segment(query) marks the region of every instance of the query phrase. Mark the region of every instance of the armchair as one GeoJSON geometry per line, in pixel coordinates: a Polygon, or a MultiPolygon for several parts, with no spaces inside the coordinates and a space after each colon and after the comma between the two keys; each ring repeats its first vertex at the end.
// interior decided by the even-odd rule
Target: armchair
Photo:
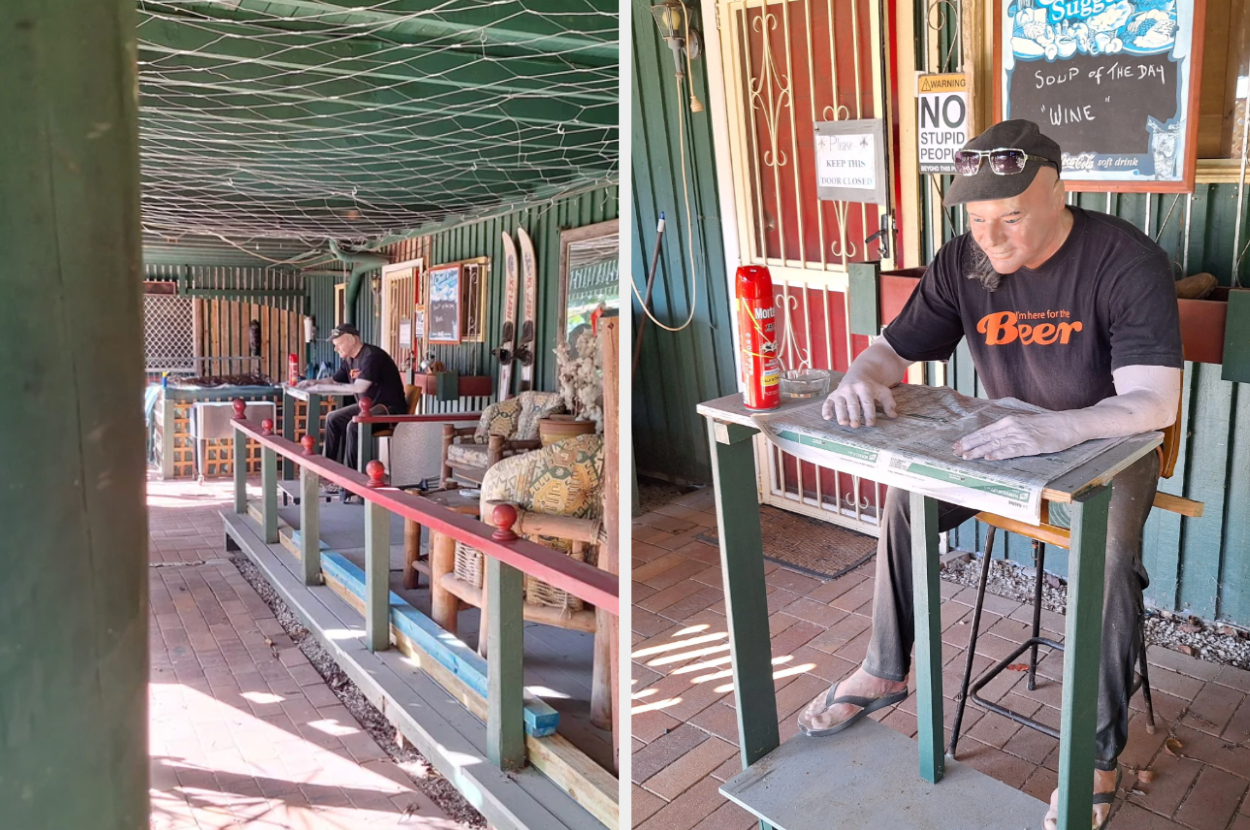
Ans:
{"type": "Polygon", "coordinates": [[[487,470],[504,458],[523,451],[539,449],[538,420],[565,411],[559,393],[527,391],[517,397],[490,405],[483,412],[476,427],[457,427],[451,424],[445,425],[443,433],[443,487],[450,487],[455,483],[480,486],[487,470]]]}

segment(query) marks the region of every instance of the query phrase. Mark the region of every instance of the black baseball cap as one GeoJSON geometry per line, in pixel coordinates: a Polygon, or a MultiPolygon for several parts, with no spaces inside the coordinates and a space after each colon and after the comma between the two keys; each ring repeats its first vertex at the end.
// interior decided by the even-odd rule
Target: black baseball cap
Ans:
{"type": "Polygon", "coordinates": [[[354,324],[345,323],[333,328],[330,334],[330,339],[333,340],[344,335],[353,335],[357,337],[361,336],[358,328],[354,324]]]}
{"type": "MultiPolygon", "coordinates": [[[[956,175],[943,200],[943,204],[948,207],[972,202],[998,200],[1017,196],[1029,187],[1044,164],[1030,157],[1021,173],[1010,175],[998,175],[991,170],[988,162],[982,163],[977,173],[971,176],[956,175]]],[[[1042,133],[1036,123],[1022,119],[1013,119],[995,124],[965,144],[962,149],[975,150],[993,150],[1003,148],[1019,149],[1031,156],[1039,157],[1052,162],[1056,171],[1062,171],[1062,155],[1058,143],[1042,133]]]]}

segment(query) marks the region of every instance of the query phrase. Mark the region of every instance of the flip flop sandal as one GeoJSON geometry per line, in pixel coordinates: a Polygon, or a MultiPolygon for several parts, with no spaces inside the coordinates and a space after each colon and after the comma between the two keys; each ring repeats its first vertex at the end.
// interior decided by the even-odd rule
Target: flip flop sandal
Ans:
{"type": "MultiPolygon", "coordinates": [[[[1094,793],[1092,800],[1092,806],[1101,805],[1101,804],[1112,805],[1116,798],[1121,784],[1122,774],[1122,768],[1117,764],[1115,787],[1111,792],[1103,793],[1094,793]]],[[[1110,820],[1111,812],[1109,809],[1107,818],[1102,821],[1098,826],[1096,830],[1104,830],[1110,820]]]]}
{"type": "Polygon", "coordinates": [[[860,696],[850,695],[835,697],[839,683],[835,683],[826,693],[823,712],[835,705],[844,703],[862,707],[859,711],[846,720],[833,726],[822,729],[811,728],[805,721],[806,712],[799,717],[798,724],[801,730],[810,737],[817,737],[835,734],[849,727],[874,711],[902,702],[908,695],[907,689],[879,698],[868,698],[860,696]]]}

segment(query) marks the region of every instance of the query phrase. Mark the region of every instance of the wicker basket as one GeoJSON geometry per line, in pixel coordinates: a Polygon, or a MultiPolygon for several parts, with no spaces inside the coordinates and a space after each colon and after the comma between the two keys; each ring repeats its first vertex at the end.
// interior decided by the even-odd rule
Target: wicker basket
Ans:
{"type": "MultiPolygon", "coordinates": [[[[584,610],[586,604],[578,597],[526,574],[523,579],[524,601],[531,604],[557,608],[569,614],[584,610]]],[[[485,557],[476,549],[465,543],[457,541],[456,546],[454,573],[458,579],[480,590],[484,583],[484,567],[485,557]]],[[[582,552],[568,554],[571,558],[581,561],[587,561],[587,556],[582,552]]]]}

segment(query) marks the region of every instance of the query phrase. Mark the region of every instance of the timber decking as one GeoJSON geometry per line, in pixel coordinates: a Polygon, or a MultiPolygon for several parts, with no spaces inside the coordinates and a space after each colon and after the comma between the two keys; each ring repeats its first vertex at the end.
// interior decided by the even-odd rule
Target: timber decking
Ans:
{"type": "Polygon", "coordinates": [[[304,587],[299,563],[279,544],[266,545],[249,517],[222,511],[226,532],[261,570],[291,608],[363,692],[498,830],[604,830],[602,825],[539,772],[531,768],[505,774],[486,759],[486,727],[425,673],[413,669],[411,662],[395,649],[371,653],[366,645],[363,619],[329,587],[304,587]]]}

